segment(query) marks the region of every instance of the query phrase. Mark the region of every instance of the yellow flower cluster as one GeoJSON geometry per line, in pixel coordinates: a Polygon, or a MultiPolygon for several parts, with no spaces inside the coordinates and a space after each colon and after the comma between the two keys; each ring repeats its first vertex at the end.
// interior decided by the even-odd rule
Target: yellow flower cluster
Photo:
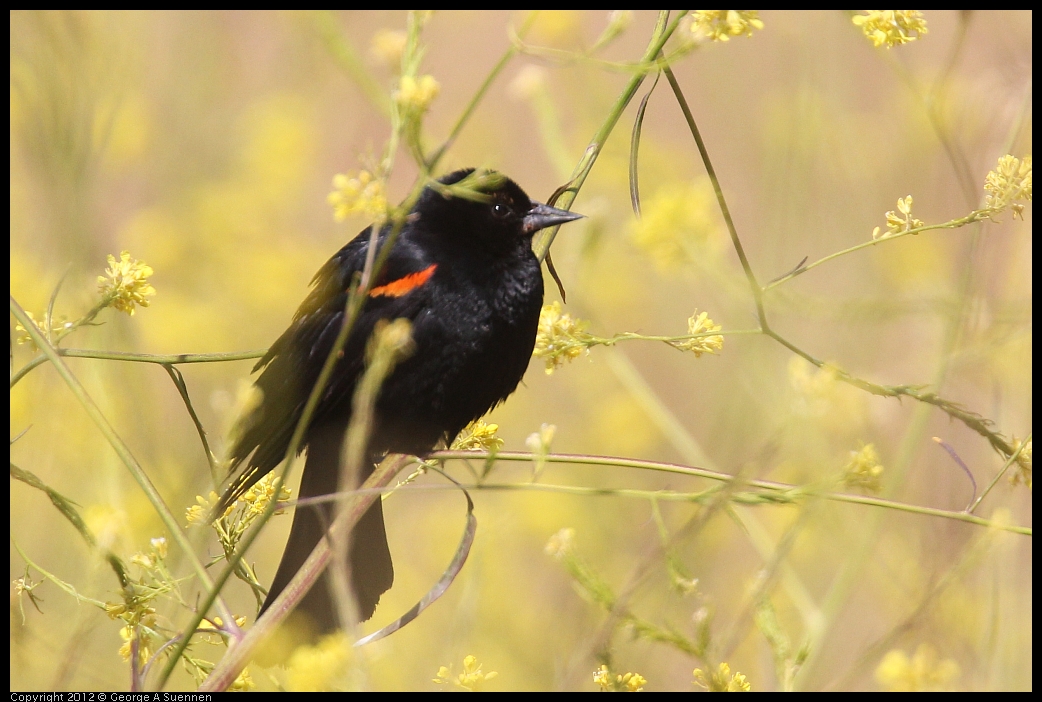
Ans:
{"type": "Polygon", "coordinates": [[[885,216],[887,223],[887,233],[881,233],[880,227],[875,227],[872,234],[874,240],[905,232],[924,226],[924,222],[912,216],[912,206],[913,202],[912,195],[897,200],[897,211],[888,211],[885,216]]]}
{"type": "Polygon", "coordinates": [[[335,219],[341,221],[354,214],[364,214],[367,218],[379,221],[386,217],[388,206],[386,195],[386,186],[384,180],[377,178],[370,172],[363,170],[353,177],[342,174],[335,175],[333,179],[333,190],[327,197],[327,202],[333,207],[335,219]]]}
{"type": "Polygon", "coordinates": [[[414,76],[405,75],[400,78],[398,90],[394,94],[394,98],[404,112],[414,115],[425,113],[440,90],[440,84],[430,75],[424,75],[418,78],[414,76]]]}
{"type": "Polygon", "coordinates": [[[843,479],[844,485],[873,493],[879,493],[882,487],[881,479],[884,469],[879,462],[879,458],[874,445],[870,443],[865,445],[858,451],[851,451],[851,458],[844,470],[843,479]]]}
{"type": "Polygon", "coordinates": [[[751,684],[747,681],[746,676],[740,673],[731,674],[728,663],[720,663],[717,671],[708,675],[701,669],[694,669],[693,674],[695,679],[694,683],[706,690],[712,692],[751,692],[751,684]]]}
{"type": "Polygon", "coordinates": [[[753,31],[763,29],[764,24],[758,17],[758,10],[696,10],[693,14],[693,19],[690,30],[697,35],[703,36],[713,41],[728,42],[731,36],[751,36],[753,31]]]}
{"type": "Polygon", "coordinates": [[[1023,217],[1024,205],[1018,201],[1032,201],[1032,157],[1027,155],[1022,160],[1008,154],[999,158],[996,168],[987,174],[984,187],[986,192],[985,207],[996,214],[1008,208],[1012,209],[1014,219],[1023,217]]]}
{"type": "Polygon", "coordinates": [[[453,684],[462,689],[470,691],[479,691],[485,682],[494,678],[499,674],[495,670],[485,674],[481,670],[481,666],[474,655],[467,655],[463,661],[464,672],[454,677],[449,667],[443,666],[439,668],[437,675],[432,681],[438,684],[453,684]]]}
{"type": "MultiPolygon", "coordinates": [[[[17,336],[15,341],[19,344],[34,343],[26,328],[19,322],[17,322],[15,328],[17,336]]],[[[52,319],[52,332],[57,333],[68,330],[73,327],[73,323],[66,321],[64,317],[56,325],[52,319]]],[[[41,332],[46,338],[47,332],[43,320],[36,320],[32,312],[26,311],[26,314],[29,319],[41,332]]]]}
{"type": "Polygon", "coordinates": [[[153,273],[153,269],[145,264],[130,257],[129,251],[122,251],[118,262],[112,254],[107,257],[109,268],[105,270],[106,275],[98,277],[100,291],[106,304],[130,315],[134,314],[136,304],[143,307],[150,306],[146,296],[156,295],[156,289],[146,281],[153,273]]]}
{"type": "MultiPolygon", "coordinates": [[[[264,512],[268,503],[273,499],[278,503],[285,503],[290,499],[291,490],[287,487],[281,485],[281,481],[274,472],[270,472],[247,490],[240,499],[247,505],[249,515],[256,516],[264,512]]],[[[285,510],[277,509],[274,514],[282,514],[285,510]]]]}
{"type": "Polygon", "coordinates": [[[585,332],[586,323],[572,318],[567,314],[562,314],[561,303],[555,302],[544,305],[541,311],[533,356],[545,359],[546,373],[550,374],[566,360],[572,361],[588,349],[591,336],[585,332]]]}
{"type": "Polygon", "coordinates": [[[297,692],[317,692],[343,689],[346,685],[345,672],[353,656],[352,646],[342,631],[324,637],[315,645],[303,645],[296,648],[290,657],[287,666],[287,689],[297,692]]]}
{"type": "Polygon", "coordinates": [[[384,28],[376,32],[373,36],[370,43],[370,51],[373,56],[384,62],[393,68],[399,68],[407,40],[406,32],[399,30],[393,30],[384,28]]]}
{"type": "Polygon", "coordinates": [[[466,426],[455,439],[450,448],[457,451],[480,450],[496,451],[503,446],[503,440],[496,435],[498,424],[488,424],[481,420],[475,420],[466,426]]]}
{"type": "MultiPolygon", "coordinates": [[[[196,496],[196,500],[197,504],[189,507],[186,511],[186,520],[188,525],[197,524],[206,524],[213,509],[219,501],[220,497],[216,492],[210,491],[208,497],[196,496]]],[[[228,516],[233,509],[235,505],[231,504],[221,517],[228,516]]]]}
{"type": "Polygon", "coordinates": [[[1014,486],[1023,483],[1030,489],[1032,486],[1032,449],[1033,439],[1029,438],[1023,448],[1020,447],[1024,442],[1014,436],[1011,441],[1014,451],[1020,450],[1016,462],[1015,469],[1010,477],[1010,481],[1014,486]]]}
{"type": "Polygon", "coordinates": [[[561,560],[573,550],[574,546],[575,528],[563,528],[553,535],[547,543],[544,549],[545,553],[557,560],[561,560]]]}
{"type": "Polygon", "coordinates": [[[929,644],[921,644],[911,658],[902,650],[891,650],[884,657],[877,668],[875,674],[876,680],[889,691],[898,692],[933,691],[942,691],[949,690],[951,684],[960,674],[959,666],[954,660],[948,659],[940,661],[935,650],[929,644]]]}
{"type": "Polygon", "coordinates": [[[593,673],[593,682],[598,685],[602,691],[629,692],[641,692],[648,681],[637,673],[629,673],[612,675],[607,665],[602,665],[599,670],[593,673]]]}
{"type": "Polygon", "coordinates": [[[656,265],[663,270],[669,270],[709,254],[715,253],[719,240],[720,225],[716,211],[716,202],[711,183],[706,179],[690,181],[673,181],[660,188],[645,202],[640,219],[632,222],[631,233],[634,243],[650,255],[656,265]]]}
{"type": "MultiPolygon", "coordinates": [[[[704,353],[716,353],[722,349],[725,338],[721,335],[711,335],[689,339],[672,341],[668,343],[681,351],[692,351],[698,358],[704,353]]],[[[708,317],[706,312],[699,313],[696,309],[694,314],[688,319],[688,334],[693,336],[721,330],[721,326],[716,324],[708,317]]]]}
{"type": "Polygon", "coordinates": [[[888,49],[893,46],[908,43],[917,39],[928,32],[925,20],[921,11],[913,10],[866,10],[864,14],[852,17],[853,23],[861,28],[866,37],[872,40],[876,47],[886,45],[888,49]]]}

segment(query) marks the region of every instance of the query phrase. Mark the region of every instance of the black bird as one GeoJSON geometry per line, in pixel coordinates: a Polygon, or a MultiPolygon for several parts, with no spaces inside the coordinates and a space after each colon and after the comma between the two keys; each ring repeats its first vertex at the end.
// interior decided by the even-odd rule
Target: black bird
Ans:
{"type": "MultiPolygon", "coordinates": [[[[468,423],[484,415],[512,393],[526,371],[533,349],[544,292],[540,265],[531,248],[533,234],[544,228],[574,220],[583,216],[534,202],[512,180],[495,173],[477,174],[467,181],[477,183],[469,194],[428,185],[407,218],[351,332],[304,438],[308,453],[299,490],[302,499],[358,487],[387,452],[425,455],[441,441],[450,442],[468,423]],[[354,485],[339,485],[341,451],[351,414],[355,385],[365,367],[365,346],[377,322],[399,318],[411,321],[414,352],[396,366],[379,390],[363,468],[354,485]]],[[[284,332],[253,369],[263,400],[242,420],[240,436],[230,451],[231,470],[239,476],[222,496],[221,510],[282,461],[304,406],[342,325],[348,291],[364,266],[371,236],[368,227],[335,254],[316,274],[311,291],[284,332]]],[[[354,527],[348,540],[351,583],[362,622],[372,616],[381,595],[392,586],[393,568],[385,533],[381,501],[377,499],[354,527]]],[[[296,508],[284,555],[261,611],[266,610],[294,576],[333,520],[333,505],[296,508]]],[[[338,629],[338,619],[325,573],[299,604],[317,633],[338,629]]],[[[447,187],[458,183],[475,171],[467,168],[445,176],[438,182],[447,187]]],[[[378,234],[381,247],[392,229],[388,223],[378,234]]]]}

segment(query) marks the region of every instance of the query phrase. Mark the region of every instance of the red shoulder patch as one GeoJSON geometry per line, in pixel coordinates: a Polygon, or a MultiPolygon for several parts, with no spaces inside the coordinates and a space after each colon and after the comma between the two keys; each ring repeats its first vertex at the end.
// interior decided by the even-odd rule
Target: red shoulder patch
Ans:
{"type": "Polygon", "coordinates": [[[401,297],[407,294],[413,290],[422,286],[432,277],[437,267],[437,264],[430,264],[426,269],[406,275],[400,278],[380,286],[372,288],[369,293],[369,297],[377,297],[381,296],[394,297],[401,297]]]}

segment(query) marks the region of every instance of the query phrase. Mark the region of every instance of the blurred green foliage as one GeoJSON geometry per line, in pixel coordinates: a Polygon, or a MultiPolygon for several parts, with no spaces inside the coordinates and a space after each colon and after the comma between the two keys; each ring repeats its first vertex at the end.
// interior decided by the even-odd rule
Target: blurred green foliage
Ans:
{"type": "MultiPolygon", "coordinates": [[[[610,661],[612,675],[636,671],[646,690],[692,690],[692,669],[741,673],[754,690],[936,686],[954,689],[1031,689],[1032,538],[947,519],[809,498],[790,505],[719,505],[554,491],[552,485],[694,492],[713,486],[704,480],[628,468],[547,464],[537,477],[547,490],[476,491],[477,539],[466,567],[445,597],[404,630],[356,653],[357,684],[379,689],[435,689],[434,674],[471,654],[496,676],[483,689],[597,689],[591,676],[610,661]],[[547,540],[569,527],[585,571],[563,568],[543,551],[547,540]],[[624,596],[632,618],[608,613],[576,571],[624,596]],[[644,621],[705,644],[699,658],[647,633],[644,621]]],[[[38,320],[64,274],[55,312],[76,319],[92,306],[107,256],[125,250],[154,269],[152,305],[132,318],[109,310],[65,340],[63,346],[160,354],[261,350],[284,329],[317,268],[368,222],[357,217],[337,224],[326,201],[334,174],[359,170],[379,158],[389,133],[384,100],[396,84],[386,58],[405,13],[15,12],[11,14],[11,293],[38,320]]],[[[704,43],[673,66],[704,137],[749,261],[763,285],[797,265],[870,240],[898,199],[914,193],[916,216],[929,224],[953,220],[981,206],[985,176],[1002,154],[1031,155],[1031,14],[1024,12],[925,12],[930,33],[906,45],[876,49],[845,13],[762,13],[763,28],[725,43],[704,43]]],[[[809,365],[766,336],[731,335],[718,355],[695,356],[647,340],[597,348],[548,376],[537,359],[514,396],[490,415],[511,451],[545,423],[556,425],[551,451],[646,458],[801,485],[834,485],[849,464],[896,501],[959,511],[974,491],[964,472],[929,439],[937,435],[956,451],[983,488],[1005,463],[981,436],[931,405],[871,395],[809,365]]],[[[770,291],[765,300],[773,327],[799,347],[859,378],[887,384],[921,384],[993,421],[998,432],[1023,439],[1031,430],[1031,206],[1023,218],[922,233],[836,259],[770,291]]],[[[752,297],[681,111],[664,80],[648,102],[640,150],[641,223],[631,214],[628,177],[633,100],[573,206],[589,218],[564,230],[552,250],[569,295],[565,309],[601,338],[625,331],[677,337],[697,307],[728,332],[757,327],[752,297]]],[[[620,64],[640,58],[656,15],[639,11],[595,57],[584,54],[610,23],[603,13],[552,12],[538,16],[524,42],[545,51],[518,54],[494,84],[439,167],[487,166],[502,170],[540,201],[564,183],[629,76],[620,64]]],[[[12,462],[76,502],[99,545],[130,560],[164,532],[157,515],[56,373],[46,363],[12,388],[12,462]]],[[[66,360],[178,515],[213,488],[207,460],[180,395],[159,366],[76,358],[66,360]]],[[[119,624],[46,583],[32,590],[39,612],[14,589],[11,602],[11,689],[126,689],[119,624]]],[[[523,16],[476,11],[436,13],[424,31],[423,69],[441,84],[424,122],[425,144],[440,144],[510,41],[523,16]]],[[[385,506],[397,581],[364,631],[377,629],[411,607],[451,560],[466,518],[459,495],[435,490],[396,493],[385,506]]],[[[15,481],[10,502],[12,537],[34,562],[96,600],[118,601],[119,583],[42,492],[15,481]]],[[[248,383],[249,362],[182,366],[196,411],[218,455],[248,383]]],[[[1001,479],[976,514],[1030,525],[1031,492],[1001,479]]],[[[275,571],[290,519],[276,517],[247,559],[264,583],[275,571]]],[[[407,193],[418,170],[403,152],[387,184],[392,203],[407,193]]],[[[250,589],[234,579],[225,592],[234,612],[253,621],[256,604],[250,589]]],[[[488,483],[531,482],[532,464],[499,463],[488,483]]],[[[157,607],[161,625],[175,631],[189,613],[171,601],[157,607]]],[[[220,553],[211,533],[190,529],[203,560],[220,553]]],[[[272,689],[270,669],[250,665],[258,689],[272,689]]],[[[173,549],[166,563],[179,578],[191,571],[173,549]]],[[[11,579],[25,575],[25,560],[12,548],[11,579]]],[[[31,346],[13,346],[16,370],[32,357],[31,346]]],[[[178,671],[170,687],[192,689],[193,677],[178,671]]],[[[199,645],[196,654],[216,660],[224,648],[199,645]]],[[[461,480],[472,475],[458,460],[448,467],[461,480]]],[[[187,602],[195,602],[195,581],[182,584],[187,602]]]]}

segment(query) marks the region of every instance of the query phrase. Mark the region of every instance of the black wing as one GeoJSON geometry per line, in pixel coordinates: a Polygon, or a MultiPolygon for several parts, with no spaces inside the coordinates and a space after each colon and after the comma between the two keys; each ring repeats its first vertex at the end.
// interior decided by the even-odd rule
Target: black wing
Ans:
{"type": "MultiPolygon", "coordinates": [[[[320,269],[312,281],[313,289],[297,310],[290,326],[272,345],[253,370],[262,371],[255,384],[262,395],[260,402],[240,423],[240,434],[230,452],[230,473],[240,473],[225,491],[218,510],[222,510],[283,460],[306,403],[342,325],[349,290],[356,275],[363,271],[371,233],[367,228],[339,251],[320,269]]],[[[414,299],[411,303],[391,297],[377,297],[367,301],[343,349],[343,354],[312,417],[312,427],[329,417],[349,414],[355,383],[364,368],[365,345],[377,320],[404,316],[413,318],[418,312],[414,299]]],[[[407,232],[403,231],[375,284],[381,285],[428,267],[419,248],[405,241],[407,232]]],[[[382,246],[388,233],[386,226],[378,238],[382,246]]]]}

